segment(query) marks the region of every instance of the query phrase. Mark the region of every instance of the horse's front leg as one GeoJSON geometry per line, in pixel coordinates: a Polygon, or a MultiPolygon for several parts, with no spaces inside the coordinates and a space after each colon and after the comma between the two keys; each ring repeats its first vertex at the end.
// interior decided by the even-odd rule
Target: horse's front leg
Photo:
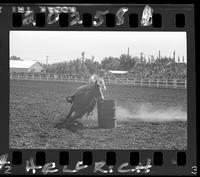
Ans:
{"type": "Polygon", "coordinates": [[[66,117],[67,120],[71,115],[72,111],[72,110],[70,110],[70,111],[66,117]]]}
{"type": "Polygon", "coordinates": [[[69,119],[70,119],[73,112],[73,109],[71,108],[64,121],[65,122],[69,121],[69,119]]]}
{"type": "Polygon", "coordinates": [[[77,111],[76,110],[76,109],[72,107],[69,113],[66,117],[66,120],[69,121],[69,120],[73,121],[78,118],[79,118],[79,114],[81,114],[77,111]]]}

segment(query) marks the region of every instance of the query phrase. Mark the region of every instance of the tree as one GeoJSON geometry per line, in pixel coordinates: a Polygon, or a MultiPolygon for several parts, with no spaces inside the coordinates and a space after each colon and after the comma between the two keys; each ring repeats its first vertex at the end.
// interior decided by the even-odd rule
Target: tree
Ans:
{"type": "Polygon", "coordinates": [[[56,73],[56,70],[57,64],[53,64],[49,65],[48,63],[48,65],[44,64],[43,66],[45,67],[47,73],[56,73]]]}
{"type": "Polygon", "coordinates": [[[77,74],[75,65],[73,63],[70,67],[70,74],[77,74]]]}
{"type": "Polygon", "coordinates": [[[100,66],[99,62],[91,60],[92,59],[86,59],[84,62],[84,64],[87,68],[90,74],[93,74],[100,66]]]}
{"type": "Polygon", "coordinates": [[[85,64],[84,62],[82,66],[83,71],[83,75],[84,74],[88,75],[90,73],[89,70],[85,64]]]}
{"type": "Polygon", "coordinates": [[[10,59],[11,60],[23,60],[19,57],[15,56],[11,56],[10,59]]]}
{"type": "Polygon", "coordinates": [[[117,70],[119,68],[120,62],[119,58],[115,58],[110,56],[111,57],[108,57],[104,58],[101,62],[102,68],[106,70],[117,70]]]}
{"type": "Polygon", "coordinates": [[[130,70],[133,66],[134,68],[134,66],[136,62],[136,60],[130,56],[126,55],[127,54],[122,54],[119,59],[120,60],[120,64],[119,69],[122,70],[130,70]]]}
{"type": "Polygon", "coordinates": [[[72,62],[75,68],[77,74],[81,74],[83,71],[83,64],[82,60],[78,59],[77,59],[72,62]]]}

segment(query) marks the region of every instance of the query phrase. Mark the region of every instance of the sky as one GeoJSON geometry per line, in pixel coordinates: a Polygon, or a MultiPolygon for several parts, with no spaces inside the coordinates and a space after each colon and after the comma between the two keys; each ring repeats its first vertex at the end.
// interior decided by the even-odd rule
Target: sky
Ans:
{"type": "Polygon", "coordinates": [[[83,57],[81,54],[84,50],[85,54],[85,58],[92,58],[93,55],[95,61],[100,61],[106,57],[112,56],[114,57],[118,57],[122,54],[127,54],[129,47],[129,55],[136,56],[140,57],[140,53],[143,52],[145,57],[149,57],[151,55],[158,56],[158,51],[160,50],[162,56],[173,57],[173,51],[177,52],[176,53],[176,61],[178,56],[180,56],[182,62],[182,57],[183,55],[186,61],[187,57],[187,51],[186,32],[129,32],[111,31],[107,32],[101,31],[10,31],[10,56],[14,55],[20,57],[24,60],[36,60],[42,63],[46,63],[46,59],[48,55],[48,63],[50,64],[58,62],[67,61],[83,57]]]}

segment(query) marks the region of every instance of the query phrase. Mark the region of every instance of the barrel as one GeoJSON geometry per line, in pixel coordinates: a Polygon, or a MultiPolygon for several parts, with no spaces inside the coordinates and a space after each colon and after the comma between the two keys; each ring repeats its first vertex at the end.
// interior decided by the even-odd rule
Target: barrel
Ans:
{"type": "Polygon", "coordinates": [[[98,102],[98,127],[101,128],[115,128],[116,126],[116,101],[114,100],[105,100],[102,102],[98,102]]]}

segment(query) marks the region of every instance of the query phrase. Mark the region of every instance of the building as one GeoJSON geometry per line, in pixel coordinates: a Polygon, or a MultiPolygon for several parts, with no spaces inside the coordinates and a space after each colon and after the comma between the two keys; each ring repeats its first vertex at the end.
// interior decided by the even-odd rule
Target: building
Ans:
{"type": "Polygon", "coordinates": [[[127,75],[128,71],[112,70],[108,70],[108,74],[114,75],[114,76],[118,77],[122,77],[127,75]]]}
{"type": "Polygon", "coordinates": [[[31,61],[25,60],[27,61],[21,60],[10,60],[10,72],[45,72],[45,69],[39,62],[35,61],[31,61]]]}
{"type": "Polygon", "coordinates": [[[127,72],[129,71],[125,71],[115,70],[109,70],[107,71],[113,74],[117,74],[121,75],[129,73],[127,72]]]}

